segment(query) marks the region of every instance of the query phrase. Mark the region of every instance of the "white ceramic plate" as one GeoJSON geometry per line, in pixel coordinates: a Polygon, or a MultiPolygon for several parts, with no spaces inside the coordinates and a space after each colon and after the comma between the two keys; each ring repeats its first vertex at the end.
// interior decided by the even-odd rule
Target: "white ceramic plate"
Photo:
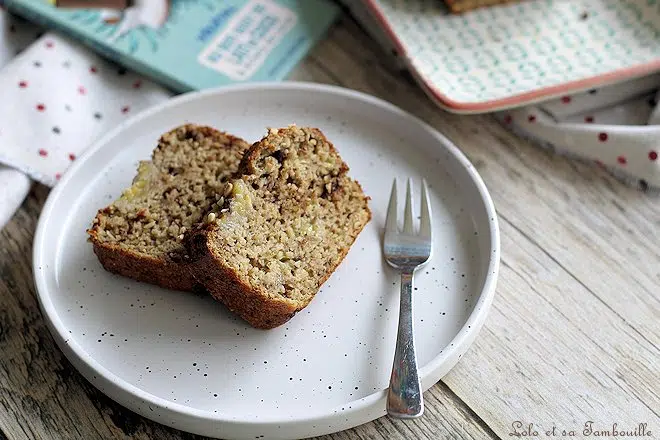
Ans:
{"type": "Polygon", "coordinates": [[[42,212],[34,244],[34,272],[41,307],[57,343],[76,368],[99,389],[128,408],[155,421],[187,431],[224,438],[298,438],[334,432],[361,424],[385,414],[385,399],[394,351],[398,313],[398,276],[381,257],[381,235],[392,178],[427,178],[432,198],[435,243],[433,260],[416,275],[415,330],[423,388],[428,389],[450,370],[473,341],[483,323],[494,294],[499,260],[499,237],[495,210],[484,184],[469,161],[448,140],[428,126],[386,102],[356,92],[328,86],[288,83],[240,85],[182,96],[136,116],[97,142],[68,172],[50,196],[42,212]],[[283,326],[269,331],[251,329],[210,298],[162,289],[104,272],[86,241],[85,231],[97,209],[109,203],[131,182],[138,160],[148,158],[160,134],[184,122],[206,123],[255,142],[268,128],[292,124],[317,126],[332,140],[371,199],[373,218],[355,242],[348,255],[308,307],[283,326]]]}

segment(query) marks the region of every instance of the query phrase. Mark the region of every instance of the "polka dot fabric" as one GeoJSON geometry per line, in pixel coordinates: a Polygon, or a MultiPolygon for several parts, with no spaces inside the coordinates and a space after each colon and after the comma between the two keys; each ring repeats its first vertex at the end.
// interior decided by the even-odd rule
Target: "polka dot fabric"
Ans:
{"type": "Polygon", "coordinates": [[[76,158],[100,135],[111,129],[136,112],[168,99],[172,93],[155,84],[105,61],[79,45],[52,33],[45,33],[41,28],[9,14],[0,7],[0,121],[0,229],[10,219],[27,194],[33,179],[51,187],[56,184],[76,158]]]}
{"type": "MultiPolygon", "coordinates": [[[[0,73],[2,68],[24,50],[28,46],[41,36],[41,29],[11,15],[0,9],[0,73]]],[[[0,164],[0,229],[5,225],[25,198],[31,186],[31,180],[26,174],[13,168],[0,164]]],[[[0,151],[4,150],[4,144],[0,140],[0,151]]]]}
{"type": "Polygon", "coordinates": [[[660,191],[660,107],[658,103],[660,84],[660,75],[652,75],[647,77],[612,86],[587,91],[570,96],[559,97],[541,104],[498,113],[497,117],[505,127],[539,144],[590,162],[609,171],[624,182],[644,190],[660,191]]]}
{"type": "Polygon", "coordinates": [[[52,33],[47,33],[36,40],[3,68],[0,72],[0,82],[3,98],[0,103],[0,162],[23,172],[33,179],[49,186],[55,185],[71,164],[93,141],[137,112],[166,100],[172,95],[164,88],[104,60],[69,40],[52,33]]]}

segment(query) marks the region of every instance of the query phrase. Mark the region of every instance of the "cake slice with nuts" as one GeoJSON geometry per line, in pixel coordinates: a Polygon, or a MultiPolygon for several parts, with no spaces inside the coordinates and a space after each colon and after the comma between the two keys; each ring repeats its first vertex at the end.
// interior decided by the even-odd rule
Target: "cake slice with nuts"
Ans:
{"type": "Polygon", "coordinates": [[[197,280],[216,298],[254,327],[267,329],[282,325],[311,302],[320,287],[340,264],[358,235],[371,218],[367,197],[358,183],[347,175],[348,168],[334,147],[318,129],[291,127],[281,129],[272,129],[263,139],[252,146],[245,155],[235,178],[230,180],[222,192],[224,204],[210,211],[202,222],[185,239],[191,261],[190,267],[197,280]]]}
{"type": "Polygon", "coordinates": [[[98,211],[88,232],[95,253],[106,270],[141,281],[176,290],[190,291],[196,285],[187,265],[183,243],[184,234],[215,204],[224,202],[219,195],[226,180],[237,170],[242,157],[249,146],[245,141],[210,127],[189,124],[178,127],[161,136],[150,161],[140,162],[137,174],[130,188],[126,189],[118,200],[98,211]]]}

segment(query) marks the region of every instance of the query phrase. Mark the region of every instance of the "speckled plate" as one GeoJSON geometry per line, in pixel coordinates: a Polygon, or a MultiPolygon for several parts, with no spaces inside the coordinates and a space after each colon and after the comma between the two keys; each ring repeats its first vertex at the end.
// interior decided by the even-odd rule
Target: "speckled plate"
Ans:
{"type": "Polygon", "coordinates": [[[41,214],[34,245],[34,271],[40,304],[54,338],[69,360],[90,382],[119,403],[157,422],[195,433],[224,438],[298,438],[334,432],[361,424],[385,414],[385,396],[392,364],[398,315],[398,275],[387,266],[381,255],[381,236],[392,178],[426,178],[430,186],[435,230],[435,257],[416,275],[415,327],[423,388],[428,389],[452,368],[473,341],[483,323],[494,294],[499,260],[499,237],[495,210],[486,188],[474,168],[455,146],[427,125],[386,102],[353,91],[322,85],[286,82],[274,84],[249,84],[184,95],[134,117],[100,140],[81,157],[52,192],[41,214]],[[264,135],[267,126],[308,125],[318,126],[332,140],[371,199],[373,217],[335,273],[308,307],[285,325],[267,332],[250,328],[210,298],[158,288],[104,272],[84,234],[96,210],[114,199],[131,182],[138,160],[148,158],[160,134],[184,122],[206,123],[253,141],[264,135]]]}

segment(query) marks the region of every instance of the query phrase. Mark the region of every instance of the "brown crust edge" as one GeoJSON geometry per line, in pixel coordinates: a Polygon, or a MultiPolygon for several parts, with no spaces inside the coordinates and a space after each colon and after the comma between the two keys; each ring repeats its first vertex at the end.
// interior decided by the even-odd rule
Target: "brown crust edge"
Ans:
{"type": "Polygon", "coordinates": [[[192,258],[192,262],[189,267],[197,282],[205,287],[212,297],[224,304],[228,309],[236,314],[252,326],[261,329],[271,329],[281,325],[289,320],[299,311],[292,302],[276,298],[269,298],[247,284],[241,281],[235,273],[218,262],[208,244],[208,238],[209,231],[203,229],[197,231],[188,237],[187,242],[188,250],[192,258]]]}
{"type": "MultiPolygon", "coordinates": [[[[235,176],[237,178],[244,174],[251,174],[255,172],[254,166],[250,165],[258,159],[262,151],[266,150],[269,147],[263,143],[270,136],[270,132],[259,141],[253,143],[246,151],[241,161],[235,176]]],[[[332,142],[331,142],[319,128],[309,128],[309,130],[328,144],[330,151],[337,155],[341,159],[339,152],[332,142]]],[[[339,174],[344,174],[348,172],[349,168],[345,161],[342,159],[342,167],[339,174]]],[[[302,129],[300,127],[292,126],[278,129],[279,133],[296,128],[302,129]]]]}
{"type": "Polygon", "coordinates": [[[186,264],[175,263],[152,257],[138,254],[116,246],[100,243],[91,237],[94,252],[102,265],[107,271],[143,282],[174,290],[185,291],[193,291],[196,287],[196,283],[186,264]]]}
{"type": "Polygon", "coordinates": [[[176,127],[166,132],[159,137],[157,144],[152,153],[152,161],[156,151],[164,149],[163,143],[165,143],[165,137],[176,131],[184,129],[187,130],[196,130],[200,132],[205,136],[212,138],[217,141],[227,141],[229,146],[233,145],[238,142],[243,143],[247,146],[246,151],[251,144],[239,137],[225,131],[206,125],[190,123],[186,123],[176,127]]]}

